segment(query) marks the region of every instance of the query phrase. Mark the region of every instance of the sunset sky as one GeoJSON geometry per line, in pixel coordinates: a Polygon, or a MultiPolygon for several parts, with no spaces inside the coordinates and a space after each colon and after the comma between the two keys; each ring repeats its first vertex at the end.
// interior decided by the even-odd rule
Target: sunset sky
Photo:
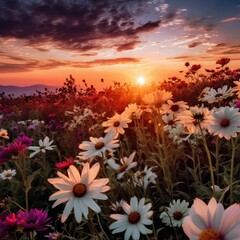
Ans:
{"type": "Polygon", "coordinates": [[[185,77],[178,72],[186,69],[184,64],[187,60],[192,64],[201,64],[203,69],[216,67],[216,60],[228,56],[231,60],[229,65],[232,69],[240,67],[240,0],[151,0],[24,0],[0,0],[0,85],[11,85],[26,86],[36,84],[44,84],[56,86],[62,85],[65,79],[71,74],[76,80],[77,84],[81,84],[83,79],[96,86],[101,85],[100,79],[104,78],[104,86],[109,86],[113,81],[128,82],[134,82],[138,76],[142,76],[148,81],[160,81],[176,75],[185,77]]]}

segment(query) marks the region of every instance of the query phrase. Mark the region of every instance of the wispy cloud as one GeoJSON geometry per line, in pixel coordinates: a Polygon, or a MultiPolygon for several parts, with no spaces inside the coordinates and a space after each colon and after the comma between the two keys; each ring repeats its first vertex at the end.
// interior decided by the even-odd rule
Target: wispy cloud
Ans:
{"type": "Polygon", "coordinates": [[[188,43],[188,48],[194,48],[202,44],[202,42],[193,42],[189,44],[188,43]]]}
{"type": "Polygon", "coordinates": [[[219,55],[225,55],[240,54],[240,45],[229,45],[225,43],[219,43],[221,44],[217,44],[214,46],[210,47],[207,51],[207,53],[209,53],[219,55]]]}
{"type": "Polygon", "coordinates": [[[61,61],[53,60],[49,59],[40,61],[35,59],[29,58],[28,59],[14,56],[6,54],[3,52],[1,52],[0,68],[0,72],[2,73],[15,72],[26,72],[36,70],[49,70],[54,69],[60,67],[65,67],[86,68],[90,68],[98,66],[116,65],[123,64],[135,64],[140,62],[142,60],[139,58],[130,58],[132,57],[125,58],[121,58],[101,59],[97,59],[90,61],[83,61],[79,62],[75,61],[61,61]]]}
{"type": "Polygon", "coordinates": [[[223,23],[236,21],[239,21],[240,19],[239,17],[230,17],[232,18],[227,18],[220,21],[223,23]]]}
{"type": "Polygon", "coordinates": [[[90,68],[98,66],[116,65],[117,64],[131,64],[138,63],[142,60],[141,59],[135,58],[115,58],[113,59],[97,59],[92,61],[84,62],[83,62],[72,64],[72,67],[81,68],[90,68]]]}
{"type": "Polygon", "coordinates": [[[169,7],[169,4],[165,3],[161,3],[160,5],[155,7],[155,10],[158,12],[162,13],[166,13],[169,7]]]}

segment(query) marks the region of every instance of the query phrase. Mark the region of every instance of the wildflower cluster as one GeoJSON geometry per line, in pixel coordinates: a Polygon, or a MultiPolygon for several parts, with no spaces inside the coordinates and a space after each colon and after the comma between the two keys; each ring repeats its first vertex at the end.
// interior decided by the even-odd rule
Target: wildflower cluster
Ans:
{"type": "Polygon", "coordinates": [[[227,68],[230,59],[224,58],[215,62],[219,65],[215,70],[205,69],[208,75],[200,74],[203,65],[186,63],[187,70],[184,80],[174,77],[158,85],[154,84],[138,91],[129,91],[130,86],[117,84],[98,93],[93,86],[89,87],[84,79],[85,88],[78,91],[72,75],[58,92],[41,94],[27,98],[23,96],[18,99],[10,99],[3,95],[1,100],[0,135],[0,239],[39,239],[43,240],[112,239],[163,239],[236,240],[240,238],[239,228],[240,218],[240,179],[239,148],[240,116],[239,108],[240,84],[240,71],[227,68]]]}

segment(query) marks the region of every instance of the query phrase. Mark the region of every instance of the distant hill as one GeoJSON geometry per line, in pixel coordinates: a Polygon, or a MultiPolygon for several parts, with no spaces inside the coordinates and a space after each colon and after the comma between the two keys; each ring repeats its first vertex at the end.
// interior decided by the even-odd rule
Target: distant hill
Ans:
{"type": "Polygon", "coordinates": [[[12,97],[19,97],[19,96],[24,94],[27,96],[29,96],[37,93],[36,91],[44,92],[47,87],[48,91],[53,91],[53,92],[60,87],[54,86],[50,86],[41,84],[37,84],[35,85],[21,87],[17,86],[8,86],[0,85],[0,93],[4,92],[6,95],[10,94],[14,96],[12,97]]]}

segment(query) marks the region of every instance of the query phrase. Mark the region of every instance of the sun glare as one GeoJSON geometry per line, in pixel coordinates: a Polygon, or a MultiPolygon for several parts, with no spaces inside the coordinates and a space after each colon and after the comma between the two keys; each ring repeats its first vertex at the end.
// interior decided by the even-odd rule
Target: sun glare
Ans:
{"type": "Polygon", "coordinates": [[[144,85],[145,84],[145,80],[144,77],[141,76],[137,78],[137,83],[140,85],[144,85]]]}

